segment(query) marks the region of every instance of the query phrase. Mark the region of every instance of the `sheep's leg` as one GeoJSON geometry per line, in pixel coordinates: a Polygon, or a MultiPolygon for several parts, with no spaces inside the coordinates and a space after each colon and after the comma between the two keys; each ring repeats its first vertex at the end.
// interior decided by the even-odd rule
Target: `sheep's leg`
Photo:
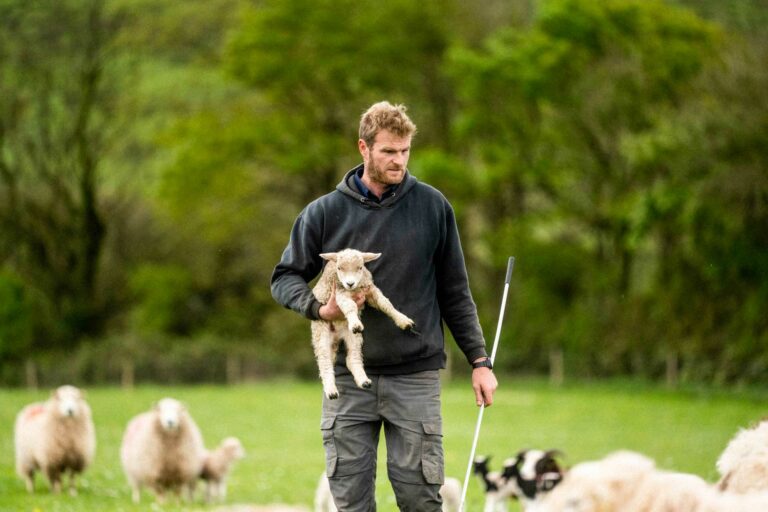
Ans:
{"type": "Polygon", "coordinates": [[[356,384],[359,388],[368,389],[373,385],[364,370],[362,355],[362,350],[363,338],[361,334],[352,334],[345,337],[347,349],[346,364],[352,374],[356,384]]]}
{"type": "Polygon", "coordinates": [[[60,472],[54,469],[48,468],[46,472],[51,488],[52,492],[55,494],[59,494],[61,491],[61,476],[60,472]]]}
{"type": "Polygon", "coordinates": [[[392,319],[399,328],[404,330],[411,328],[415,325],[414,321],[396,309],[394,307],[387,297],[375,286],[370,286],[366,296],[366,302],[377,309],[381,311],[392,319]]]}
{"type": "Polygon", "coordinates": [[[339,395],[335,382],[334,364],[335,358],[335,353],[338,345],[330,331],[332,324],[323,324],[321,321],[312,321],[313,347],[325,396],[329,399],[336,399],[339,395]]]}
{"type": "Polygon", "coordinates": [[[138,504],[140,503],[141,494],[140,485],[136,484],[138,483],[132,483],[130,484],[131,488],[132,499],[133,503],[138,504]]]}
{"type": "Polygon", "coordinates": [[[359,317],[359,310],[357,304],[352,298],[352,297],[346,294],[337,294],[336,297],[337,304],[347,320],[349,330],[353,333],[356,334],[363,332],[364,327],[359,317]]]}
{"type": "Polygon", "coordinates": [[[218,497],[220,502],[224,502],[226,499],[227,491],[226,482],[222,480],[218,485],[218,497]]]}
{"type": "Polygon", "coordinates": [[[29,493],[34,493],[34,469],[27,469],[22,472],[20,471],[25,482],[26,488],[29,493]]]}
{"type": "Polygon", "coordinates": [[[74,497],[78,495],[77,488],[77,475],[75,471],[70,469],[68,483],[69,481],[69,494],[74,497]]]}

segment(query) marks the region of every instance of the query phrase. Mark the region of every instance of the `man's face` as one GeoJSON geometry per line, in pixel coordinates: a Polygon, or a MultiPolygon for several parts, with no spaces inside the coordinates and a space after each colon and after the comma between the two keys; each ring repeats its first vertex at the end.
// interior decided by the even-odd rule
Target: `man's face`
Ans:
{"type": "Polygon", "coordinates": [[[376,134],[373,145],[369,147],[363,140],[359,140],[359,148],[365,163],[364,173],[373,183],[385,186],[399,184],[404,178],[410,152],[411,136],[400,137],[387,130],[383,130],[376,134]]]}

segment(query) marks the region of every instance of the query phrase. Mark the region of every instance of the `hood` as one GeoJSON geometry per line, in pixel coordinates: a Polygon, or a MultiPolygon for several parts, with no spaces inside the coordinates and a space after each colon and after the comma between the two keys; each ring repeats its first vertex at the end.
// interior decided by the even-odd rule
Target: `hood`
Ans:
{"type": "Polygon", "coordinates": [[[378,203],[371,200],[359,193],[354,183],[353,175],[363,168],[363,164],[360,164],[346,173],[344,177],[337,186],[336,189],[342,193],[371,208],[381,208],[391,206],[398,201],[417,185],[418,180],[406,169],[404,180],[396,187],[395,194],[378,203]]]}

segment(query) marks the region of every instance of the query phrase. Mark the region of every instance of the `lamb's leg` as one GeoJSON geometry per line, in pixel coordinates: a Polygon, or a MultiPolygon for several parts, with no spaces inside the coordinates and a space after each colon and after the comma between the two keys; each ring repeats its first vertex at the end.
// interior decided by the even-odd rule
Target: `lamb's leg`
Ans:
{"type": "Polygon", "coordinates": [[[335,382],[334,363],[334,345],[335,343],[333,334],[330,332],[331,324],[324,324],[320,321],[312,321],[312,337],[313,347],[325,396],[329,399],[336,399],[339,395],[335,382]]]}
{"type": "Polygon", "coordinates": [[[387,297],[375,286],[370,286],[366,298],[367,303],[381,311],[392,319],[399,328],[405,330],[413,327],[415,323],[414,321],[396,309],[394,307],[387,297]]]}
{"type": "Polygon", "coordinates": [[[359,317],[359,310],[357,304],[349,295],[337,293],[336,298],[337,304],[347,320],[349,330],[353,333],[356,334],[363,332],[364,327],[359,317]]]}
{"type": "Polygon", "coordinates": [[[373,385],[364,370],[362,355],[362,349],[363,339],[362,335],[358,333],[345,336],[345,340],[347,349],[346,364],[352,374],[356,384],[359,388],[368,389],[373,385]]]}
{"type": "Polygon", "coordinates": [[[223,479],[218,485],[218,491],[219,501],[222,502],[226,501],[227,489],[226,483],[223,479]]]}

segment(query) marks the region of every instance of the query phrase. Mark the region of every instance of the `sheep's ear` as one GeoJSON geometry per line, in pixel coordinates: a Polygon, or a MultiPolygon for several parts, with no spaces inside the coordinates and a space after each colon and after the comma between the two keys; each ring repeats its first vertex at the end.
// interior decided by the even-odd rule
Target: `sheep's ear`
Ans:
{"type": "Polygon", "coordinates": [[[320,256],[322,258],[329,261],[337,261],[338,253],[321,253],[320,256]]]}
{"type": "Polygon", "coordinates": [[[369,262],[378,259],[381,255],[381,253],[363,253],[363,258],[364,262],[369,262]]]}

